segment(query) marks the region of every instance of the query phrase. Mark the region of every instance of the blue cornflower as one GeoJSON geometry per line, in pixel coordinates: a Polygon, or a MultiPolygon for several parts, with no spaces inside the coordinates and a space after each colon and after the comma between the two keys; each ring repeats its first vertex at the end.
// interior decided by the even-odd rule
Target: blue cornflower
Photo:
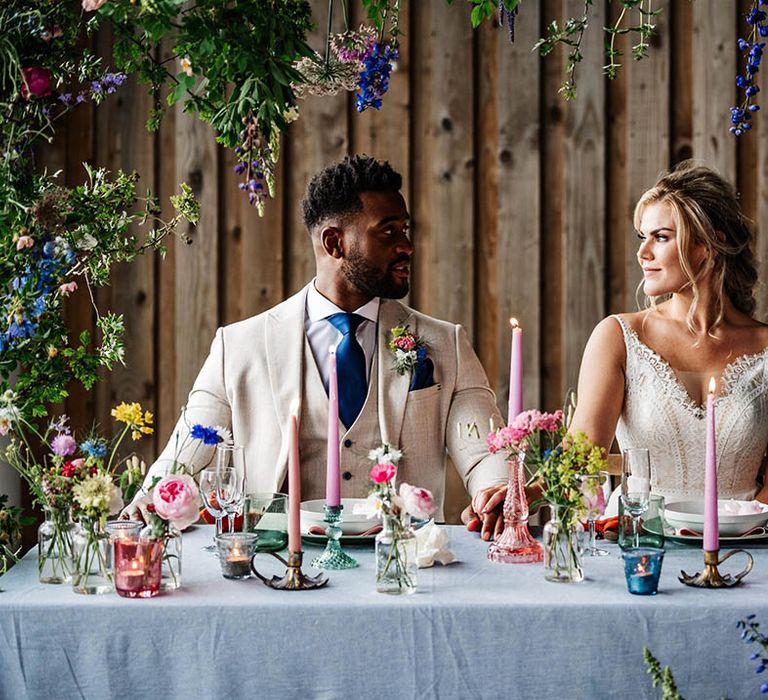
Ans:
{"type": "Polygon", "coordinates": [[[763,695],[764,694],[768,693],[768,681],[767,683],[763,683],[760,687],[760,691],[763,695]]]}
{"type": "Polygon", "coordinates": [[[98,438],[84,441],[80,446],[80,450],[85,454],[96,459],[103,459],[107,454],[108,448],[105,440],[98,438]]]}
{"type": "Polygon", "coordinates": [[[194,439],[201,439],[205,445],[215,445],[222,441],[222,439],[215,428],[211,426],[205,427],[200,424],[196,424],[192,426],[191,435],[194,439]]]}

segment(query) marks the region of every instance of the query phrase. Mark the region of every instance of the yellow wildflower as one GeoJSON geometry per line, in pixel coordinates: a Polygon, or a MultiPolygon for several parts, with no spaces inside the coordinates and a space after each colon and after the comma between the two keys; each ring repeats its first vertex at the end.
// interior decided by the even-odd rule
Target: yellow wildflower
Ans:
{"type": "Polygon", "coordinates": [[[153,414],[148,411],[144,411],[138,401],[130,404],[124,402],[112,409],[111,414],[118,422],[123,422],[132,429],[131,435],[133,440],[138,440],[144,435],[149,435],[153,433],[152,420],[153,422],[153,414]]]}

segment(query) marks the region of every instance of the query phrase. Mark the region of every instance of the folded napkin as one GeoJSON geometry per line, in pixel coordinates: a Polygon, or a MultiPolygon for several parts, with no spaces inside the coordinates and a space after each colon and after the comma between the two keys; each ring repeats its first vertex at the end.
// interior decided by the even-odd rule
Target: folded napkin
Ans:
{"type": "Polygon", "coordinates": [[[449,564],[455,561],[456,557],[447,547],[449,539],[447,534],[444,529],[435,524],[433,520],[428,523],[416,531],[416,536],[418,551],[418,568],[427,568],[433,566],[435,562],[445,565],[449,564]]]}
{"type": "MultiPolygon", "coordinates": [[[[768,534],[768,529],[763,526],[757,526],[735,537],[762,536],[768,534]]],[[[681,528],[675,528],[675,536],[685,536],[700,537],[704,536],[701,532],[685,527],[681,528]]],[[[726,536],[722,535],[720,536],[726,538],[726,536]]]]}

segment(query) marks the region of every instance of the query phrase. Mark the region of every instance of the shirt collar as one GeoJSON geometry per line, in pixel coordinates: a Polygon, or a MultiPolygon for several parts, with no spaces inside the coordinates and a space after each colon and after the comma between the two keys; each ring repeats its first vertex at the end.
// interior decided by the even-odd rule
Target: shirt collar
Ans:
{"type": "MultiPolygon", "coordinates": [[[[308,290],[306,304],[306,311],[309,322],[312,323],[324,319],[333,314],[345,311],[323,296],[316,288],[314,279],[308,290]]],[[[380,301],[379,296],[374,298],[353,312],[374,323],[377,323],[380,301]]]]}

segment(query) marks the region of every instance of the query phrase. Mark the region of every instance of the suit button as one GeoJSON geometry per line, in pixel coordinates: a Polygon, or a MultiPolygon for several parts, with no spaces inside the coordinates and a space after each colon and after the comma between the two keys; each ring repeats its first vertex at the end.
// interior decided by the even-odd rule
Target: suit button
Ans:
{"type": "Polygon", "coordinates": [[[342,478],[347,481],[351,480],[352,476],[352,473],[348,471],[344,471],[342,475],[342,478]]]}
{"type": "Polygon", "coordinates": [[[347,438],[347,439],[344,440],[344,446],[347,448],[351,447],[353,443],[353,441],[352,440],[347,438]]]}

